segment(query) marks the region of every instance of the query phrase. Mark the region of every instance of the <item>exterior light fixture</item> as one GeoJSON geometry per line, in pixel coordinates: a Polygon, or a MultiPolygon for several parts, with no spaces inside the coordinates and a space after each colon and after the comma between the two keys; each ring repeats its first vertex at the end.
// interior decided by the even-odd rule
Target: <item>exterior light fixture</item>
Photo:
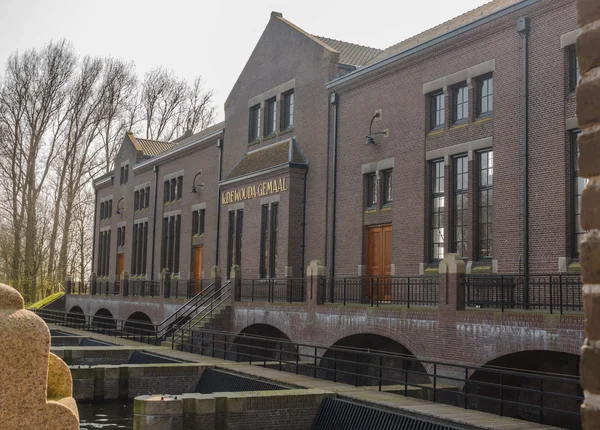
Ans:
{"type": "Polygon", "coordinates": [[[119,215],[121,215],[125,208],[123,207],[120,208],[119,205],[124,199],[124,197],[122,197],[118,200],[117,205],[116,214],[119,215]]]}
{"type": "Polygon", "coordinates": [[[387,133],[385,132],[372,132],[372,126],[375,119],[380,117],[380,113],[378,110],[372,118],[370,124],[369,130],[369,134],[366,136],[366,140],[365,144],[368,145],[373,145],[375,144],[374,137],[372,136],[381,134],[385,135],[387,133]]]}
{"type": "Polygon", "coordinates": [[[204,183],[198,184],[196,184],[196,179],[203,174],[201,169],[195,176],[193,181],[193,185],[191,191],[192,193],[196,193],[198,192],[197,188],[200,187],[200,188],[204,188],[204,183]]]}

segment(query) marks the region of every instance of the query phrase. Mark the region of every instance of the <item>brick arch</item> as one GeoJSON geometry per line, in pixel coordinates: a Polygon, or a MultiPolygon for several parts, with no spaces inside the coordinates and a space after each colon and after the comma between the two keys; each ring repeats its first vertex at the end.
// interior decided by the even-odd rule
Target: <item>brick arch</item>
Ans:
{"type": "MultiPolygon", "coordinates": [[[[239,337],[242,333],[246,332],[249,328],[257,326],[262,326],[269,327],[276,330],[280,333],[285,337],[279,337],[281,338],[287,340],[292,341],[292,337],[278,326],[269,322],[269,323],[258,322],[254,322],[254,323],[247,325],[242,329],[237,331],[236,336],[239,337]]],[[[259,336],[274,337],[278,337],[280,336],[271,336],[266,334],[252,333],[259,336]]]]}
{"type": "Polygon", "coordinates": [[[235,355],[237,361],[276,360],[280,358],[287,361],[291,361],[295,360],[298,350],[297,346],[291,342],[290,337],[283,331],[271,324],[257,323],[247,326],[242,330],[237,333],[232,345],[231,350],[235,355]],[[245,333],[252,337],[244,337],[245,333]]]}
{"type": "Polygon", "coordinates": [[[85,324],[86,320],[85,315],[83,309],[79,306],[75,305],[77,306],[72,306],[69,311],[67,316],[67,320],[68,324],[78,325],[83,324],[85,324]]]}
{"type": "Polygon", "coordinates": [[[134,334],[147,335],[151,335],[155,332],[155,328],[151,319],[146,313],[139,311],[135,311],[129,315],[124,325],[124,329],[134,334]]]}
{"type": "Polygon", "coordinates": [[[116,328],[116,321],[112,313],[107,308],[101,308],[97,310],[92,319],[92,324],[97,327],[102,329],[106,329],[115,330],[116,328]]]}
{"type": "Polygon", "coordinates": [[[520,344],[514,344],[510,342],[498,342],[492,349],[482,348],[479,350],[478,354],[474,354],[469,364],[473,366],[484,366],[489,364],[489,363],[507,356],[522,353],[541,351],[570,354],[576,356],[580,356],[580,349],[573,351],[566,351],[558,346],[541,346],[534,343],[520,344]]]}

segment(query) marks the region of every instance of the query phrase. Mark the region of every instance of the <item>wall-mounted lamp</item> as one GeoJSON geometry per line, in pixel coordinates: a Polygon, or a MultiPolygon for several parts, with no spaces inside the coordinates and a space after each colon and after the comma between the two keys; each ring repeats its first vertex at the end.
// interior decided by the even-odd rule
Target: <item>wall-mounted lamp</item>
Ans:
{"type": "Polygon", "coordinates": [[[369,145],[373,145],[375,144],[374,137],[372,136],[382,134],[384,135],[387,134],[385,131],[379,132],[372,132],[372,126],[375,119],[380,117],[380,113],[381,112],[377,111],[371,120],[369,129],[369,133],[366,137],[366,144],[369,145]]]}
{"type": "Polygon", "coordinates": [[[118,200],[117,204],[116,213],[117,215],[121,215],[125,208],[123,207],[119,207],[119,205],[124,199],[124,197],[122,197],[118,200]]]}
{"type": "Polygon", "coordinates": [[[198,192],[197,187],[204,188],[204,183],[198,184],[196,184],[196,179],[203,174],[201,169],[195,176],[193,182],[192,190],[191,191],[192,193],[196,193],[198,192]]]}

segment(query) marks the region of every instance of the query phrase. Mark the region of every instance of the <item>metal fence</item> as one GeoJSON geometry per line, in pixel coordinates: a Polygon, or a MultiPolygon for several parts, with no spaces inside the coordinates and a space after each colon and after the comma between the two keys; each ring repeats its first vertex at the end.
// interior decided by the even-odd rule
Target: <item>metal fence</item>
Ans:
{"type": "Polygon", "coordinates": [[[81,295],[85,295],[90,294],[90,286],[89,282],[77,281],[72,281],[70,284],[70,291],[67,293],[70,294],[81,295]]]}
{"type": "Polygon", "coordinates": [[[361,277],[339,278],[320,278],[319,283],[319,303],[339,303],[344,305],[355,303],[376,306],[387,304],[414,306],[438,306],[438,293],[439,277],[429,277],[418,276],[414,277],[361,277]]]}
{"type": "Polygon", "coordinates": [[[123,293],[124,296],[156,297],[160,296],[160,284],[158,281],[146,280],[124,280],[123,293]]]}
{"type": "Polygon", "coordinates": [[[91,293],[94,295],[120,295],[120,281],[102,280],[97,280],[92,282],[92,288],[91,293]]]}
{"type": "Polygon", "coordinates": [[[462,279],[465,291],[465,307],[499,309],[503,311],[507,309],[544,310],[552,313],[557,312],[561,314],[566,311],[574,311],[581,312],[583,308],[582,283],[579,274],[510,275],[480,275],[466,274],[462,279]]]}
{"type": "Polygon", "coordinates": [[[306,287],[306,279],[302,278],[282,278],[280,279],[242,279],[238,281],[238,296],[241,301],[279,302],[302,302],[306,301],[306,297],[305,293],[306,287]]]}
{"type": "Polygon", "coordinates": [[[185,280],[175,279],[171,279],[165,283],[165,290],[164,294],[165,298],[185,298],[189,299],[200,293],[205,288],[213,282],[209,279],[196,279],[198,280],[191,279],[185,280]]]}

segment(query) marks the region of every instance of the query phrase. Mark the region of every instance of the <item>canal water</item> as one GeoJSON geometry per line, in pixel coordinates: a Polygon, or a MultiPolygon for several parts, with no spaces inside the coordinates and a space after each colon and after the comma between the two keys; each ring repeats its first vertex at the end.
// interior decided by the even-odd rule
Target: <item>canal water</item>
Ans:
{"type": "Polygon", "coordinates": [[[77,403],[80,417],[80,430],[104,429],[108,430],[119,429],[133,430],[133,403],[101,402],[103,403],[77,403]]]}

